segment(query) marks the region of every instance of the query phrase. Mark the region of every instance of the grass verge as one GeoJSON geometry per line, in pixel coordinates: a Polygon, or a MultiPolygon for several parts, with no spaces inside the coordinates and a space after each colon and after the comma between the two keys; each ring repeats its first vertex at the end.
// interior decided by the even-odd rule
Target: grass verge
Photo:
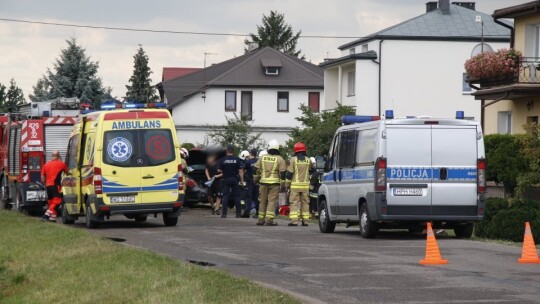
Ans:
{"type": "Polygon", "coordinates": [[[88,233],[86,231],[49,223],[40,223],[37,219],[6,211],[0,211],[0,303],[192,303],[300,303],[296,299],[278,291],[264,288],[245,279],[236,278],[222,271],[195,266],[147,251],[121,245],[88,233]]]}

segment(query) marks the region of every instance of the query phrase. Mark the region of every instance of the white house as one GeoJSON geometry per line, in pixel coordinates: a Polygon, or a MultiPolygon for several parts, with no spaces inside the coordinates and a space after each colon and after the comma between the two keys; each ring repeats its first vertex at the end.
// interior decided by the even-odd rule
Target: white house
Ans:
{"type": "Polygon", "coordinates": [[[283,142],[287,140],[292,127],[300,125],[296,119],[301,113],[299,109],[301,104],[307,105],[314,111],[322,111],[323,89],[323,69],[306,61],[285,54],[269,47],[261,48],[190,74],[162,82],[158,86],[162,99],[167,103],[175,122],[180,141],[201,144],[205,143],[207,133],[215,126],[225,125],[227,116],[244,115],[250,118],[255,132],[261,132],[264,140],[268,141],[275,138],[283,142]]]}
{"type": "Polygon", "coordinates": [[[482,26],[483,28],[484,51],[494,50],[509,47],[510,35],[509,25],[494,20],[490,15],[475,11],[475,2],[452,2],[441,0],[426,3],[426,13],[365,37],[340,46],[342,57],[325,61],[319,65],[325,69],[325,109],[335,108],[337,102],[356,107],[357,114],[374,115],[382,115],[386,109],[393,109],[396,116],[422,115],[436,117],[452,117],[456,110],[464,110],[466,116],[480,121],[481,105],[471,96],[472,90],[465,81],[464,62],[482,49],[482,26]]]}

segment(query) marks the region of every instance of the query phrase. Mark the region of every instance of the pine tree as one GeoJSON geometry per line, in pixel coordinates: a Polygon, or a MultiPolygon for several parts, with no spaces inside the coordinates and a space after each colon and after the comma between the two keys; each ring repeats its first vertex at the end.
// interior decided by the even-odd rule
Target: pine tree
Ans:
{"type": "Polygon", "coordinates": [[[301,31],[294,33],[292,26],[286,23],[285,22],[285,15],[272,10],[268,16],[263,14],[262,25],[257,25],[257,35],[251,33],[250,36],[251,41],[247,40],[244,41],[247,46],[251,42],[257,42],[261,48],[268,46],[281,51],[287,54],[304,59],[304,55],[300,56],[301,50],[296,50],[298,38],[300,37],[301,31]]]}
{"type": "Polygon", "coordinates": [[[86,55],[86,50],[77,44],[76,38],[66,40],[68,47],[62,50],[60,56],[56,61],[52,70],[48,69],[46,74],[34,87],[34,93],[32,96],[36,101],[45,98],[49,99],[63,97],[76,97],[85,102],[90,102],[95,106],[100,103],[105,92],[101,78],[97,76],[99,66],[98,62],[91,61],[90,57],[86,55]]]}
{"type": "Polygon", "coordinates": [[[126,100],[136,102],[148,103],[149,102],[154,102],[158,100],[155,87],[151,85],[151,80],[150,75],[153,73],[148,65],[149,60],[148,56],[140,44],[137,53],[133,56],[134,60],[134,68],[133,73],[129,80],[129,85],[126,85],[127,92],[126,95],[126,100]]]}
{"type": "Polygon", "coordinates": [[[0,82],[0,112],[6,112],[6,110],[4,106],[6,98],[6,87],[2,84],[0,82]]]}
{"type": "Polygon", "coordinates": [[[40,102],[45,101],[51,99],[50,94],[51,89],[47,79],[44,75],[43,77],[39,79],[35,86],[33,86],[33,94],[29,95],[30,100],[34,102],[40,102]]]}
{"type": "Polygon", "coordinates": [[[17,110],[17,106],[25,102],[23,91],[16,84],[16,83],[13,78],[10,81],[10,85],[5,96],[5,100],[3,106],[7,112],[13,112],[17,110]]]}

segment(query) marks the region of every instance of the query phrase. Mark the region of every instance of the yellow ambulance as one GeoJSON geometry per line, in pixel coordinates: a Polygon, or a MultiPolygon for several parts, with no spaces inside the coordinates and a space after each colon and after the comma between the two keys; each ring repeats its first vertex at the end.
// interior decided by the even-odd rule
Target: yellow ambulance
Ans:
{"type": "Polygon", "coordinates": [[[181,161],[174,123],[169,112],[165,109],[158,109],[164,104],[123,104],[121,109],[117,109],[118,105],[106,105],[101,109],[113,108],[107,111],[93,112],[85,115],[75,124],[69,140],[66,162],[71,174],[63,177],[62,184],[64,201],[62,211],[62,221],[66,224],[72,224],[80,217],[86,217],[86,228],[96,228],[112,215],[121,214],[138,222],[144,222],[149,215],[162,214],[165,226],[173,226],[177,224],[183,200],[184,185],[181,161]]]}

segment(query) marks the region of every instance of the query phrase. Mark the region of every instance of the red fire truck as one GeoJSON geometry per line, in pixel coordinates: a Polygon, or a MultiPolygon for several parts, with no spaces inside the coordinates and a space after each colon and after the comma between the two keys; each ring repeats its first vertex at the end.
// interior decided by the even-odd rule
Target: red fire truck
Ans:
{"type": "Polygon", "coordinates": [[[73,126],[77,117],[39,117],[25,118],[19,114],[6,114],[0,117],[0,204],[3,208],[39,214],[47,202],[46,192],[41,181],[41,168],[50,158],[53,150],[59,150],[62,158],[66,155],[68,141],[73,126]]]}

